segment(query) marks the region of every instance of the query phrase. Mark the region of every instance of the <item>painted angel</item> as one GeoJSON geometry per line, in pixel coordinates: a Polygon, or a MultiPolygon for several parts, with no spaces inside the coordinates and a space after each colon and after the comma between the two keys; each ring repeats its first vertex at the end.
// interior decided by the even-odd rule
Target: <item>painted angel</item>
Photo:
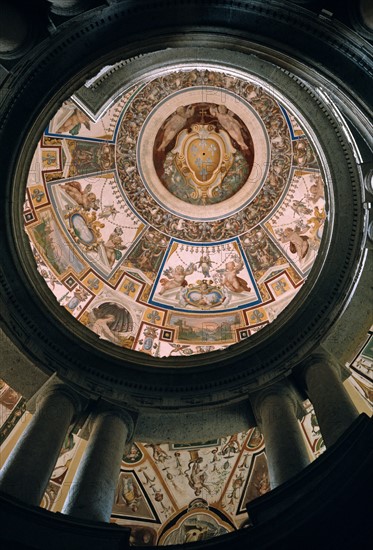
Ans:
{"type": "Polygon", "coordinates": [[[244,265],[241,259],[235,260],[237,261],[232,260],[228,261],[225,265],[225,269],[223,271],[223,285],[229,290],[233,292],[240,293],[245,291],[250,292],[251,290],[246,281],[237,275],[242,269],[243,269],[244,265]]]}
{"type": "Polygon", "coordinates": [[[168,278],[161,278],[160,283],[162,287],[159,293],[161,296],[167,290],[187,286],[186,276],[191,275],[195,271],[195,267],[192,262],[186,269],[180,265],[176,266],[175,269],[171,267],[164,271],[163,274],[168,278]]]}
{"type": "Polygon", "coordinates": [[[233,116],[233,112],[228,109],[223,104],[218,106],[211,106],[209,110],[211,115],[217,119],[221,125],[233,139],[237,142],[240,147],[244,150],[248,149],[248,147],[244,140],[241,129],[241,125],[233,116]]]}
{"type": "Polygon", "coordinates": [[[212,266],[212,262],[208,254],[204,255],[205,254],[202,254],[199,261],[199,266],[202,271],[202,272],[205,277],[210,277],[210,269],[212,266]]]}
{"type": "Polygon", "coordinates": [[[84,208],[84,210],[88,211],[93,208],[94,210],[98,210],[99,206],[98,201],[96,195],[92,191],[92,184],[87,184],[83,190],[81,184],[81,183],[77,181],[70,181],[61,186],[70,197],[74,199],[76,203],[84,208]]]}
{"type": "Polygon", "coordinates": [[[116,227],[110,235],[108,239],[104,244],[104,247],[106,254],[110,267],[114,265],[115,261],[119,260],[123,256],[121,251],[126,249],[127,247],[123,242],[121,235],[123,234],[123,230],[119,227],[116,227]]]}
{"type": "Polygon", "coordinates": [[[158,151],[164,151],[168,145],[176,135],[180,131],[184,128],[186,124],[188,119],[194,114],[195,108],[192,106],[180,106],[167,122],[164,129],[164,134],[162,142],[158,148],[158,151]]]}

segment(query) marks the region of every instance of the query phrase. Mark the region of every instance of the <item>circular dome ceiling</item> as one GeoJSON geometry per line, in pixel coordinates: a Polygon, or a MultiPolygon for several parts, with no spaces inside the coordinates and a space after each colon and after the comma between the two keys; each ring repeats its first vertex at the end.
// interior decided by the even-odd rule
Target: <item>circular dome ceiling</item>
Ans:
{"type": "Polygon", "coordinates": [[[149,73],[122,89],[112,91],[112,95],[96,112],[84,98],[84,87],[64,103],[50,121],[37,146],[29,172],[24,210],[25,227],[39,271],[58,301],[76,320],[104,339],[118,346],[158,357],[196,354],[221,349],[247,338],[273,321],[294,298],[307,279],[318,253],[326,217],[325,186],[321,170],[320,151],[309,127],[289,102],[257,77],[210,63],[199,67],[183,64],[155,74],[149,73]]]}

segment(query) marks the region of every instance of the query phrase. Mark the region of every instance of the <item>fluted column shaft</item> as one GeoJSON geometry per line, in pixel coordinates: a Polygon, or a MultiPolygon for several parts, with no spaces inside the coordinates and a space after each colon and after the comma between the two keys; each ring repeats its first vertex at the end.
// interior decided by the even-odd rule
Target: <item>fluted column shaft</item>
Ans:
{"type": "Polygon", "coordinates": [[[271,490],[283,483],[305,468],[310,461],[297,417],[299,413],[299,406],[295,397],[290,390],[281,384],[277,384],[256,394],[252,401],[255,413],[261,432],[263,433],[269,472],[271,490]]]}
{"type": "Polygon", "coordinates": [[[0,490],[30,505],[36,506],[40,504],[68,430],[80,408],[79,397],[63,386],[57,386],[42,394],[38,400],[36,411],[30,423],[24,432],[6,461],[0,473],[0,490]]]}
{"type": "Polygon", "coordinates": [[[108,522],[111,515],[121,462],[128,437],[132,433],[131,424],[131,419],[119,411],[106,411],[97,414],[93,421],[93,425],[87,447],[79,466],[65,503],[62,512],[79,518],[97,521],[108,522]]]}
{"type": "Polygon", "coordinates": [[[356,408],[343,385],[338,366],[333,364],[332,358],[325,354],[318,354],[310,357],[301,370],[301,375],[305,384],[308,395],[314,407],[315,412],[325,444],[327,447],[335,443],[338,439],[359,415],[356,408]]]}

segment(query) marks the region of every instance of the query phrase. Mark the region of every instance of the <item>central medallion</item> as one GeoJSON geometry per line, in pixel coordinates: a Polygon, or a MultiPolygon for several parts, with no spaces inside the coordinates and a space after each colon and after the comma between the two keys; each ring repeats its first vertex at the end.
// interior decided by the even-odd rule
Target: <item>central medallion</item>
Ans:
{"type": "Polygon", "coordinates": [[[257,114],[245,100],[226,90],[219,88],[205,88],[197,86],[185,88],[168,96],[158,103],[148,113],[140,130],[136,151],[137,170],[144,186],[157,204],[179,219],[174,218],[172,225],[176,227],[183,223],[180,219],[214,221],[233,214],[252,201],[265,182],[270,160],[268,138],[264,127],[257,114]]]}
{"type": "Polygon", "coordinates": [[[176,167],[185,179],[185,184],[191,188],[190,199],[194,201],[200,201],[204,204],[209,203],[215,198],[221,196],[221,185],[224,178],[231,167],[233,162],[233,156],[235,152],[227,132],[223,131],[217,133],[212,125],[197,124],[192,126],[192,131],[184,130],[178,135],[175,147],[170,153],[174,155],[174,161],[176,167]]]}
{"type": "Polygon", "coordinates": [[[232,197],[240,190],[247,180],[253,165],[254,150],[250,133],[240,118],[223,105],[208,103],[198,103],[185,106],[180,106],[167,118],[158,131],[153,154],[154,164],[159,180],[172,195],[190,204],[206,206],[222,202],[232,197]]]}

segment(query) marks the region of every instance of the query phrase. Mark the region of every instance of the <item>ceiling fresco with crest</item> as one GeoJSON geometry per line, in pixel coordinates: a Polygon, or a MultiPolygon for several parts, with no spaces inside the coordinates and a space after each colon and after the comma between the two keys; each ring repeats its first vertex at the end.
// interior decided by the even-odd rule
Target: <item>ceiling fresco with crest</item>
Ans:
{"type": "Polygon", "coordinates": [[[49,123],[38,143],[29,172],[24,208],[25,227],[39,272],[62,307],[101,338],[119,346],[159,357],[196,354],[222,349],[250,336],[272,322],[286,307],[305,283],[317,256],[326,219],[325,186],[318,152],[305,123],[288,103],[280,100],[258,79],[212,68],[179,68],[127,87],[96,115],[75,94],[63,104],[49,123]]]}

